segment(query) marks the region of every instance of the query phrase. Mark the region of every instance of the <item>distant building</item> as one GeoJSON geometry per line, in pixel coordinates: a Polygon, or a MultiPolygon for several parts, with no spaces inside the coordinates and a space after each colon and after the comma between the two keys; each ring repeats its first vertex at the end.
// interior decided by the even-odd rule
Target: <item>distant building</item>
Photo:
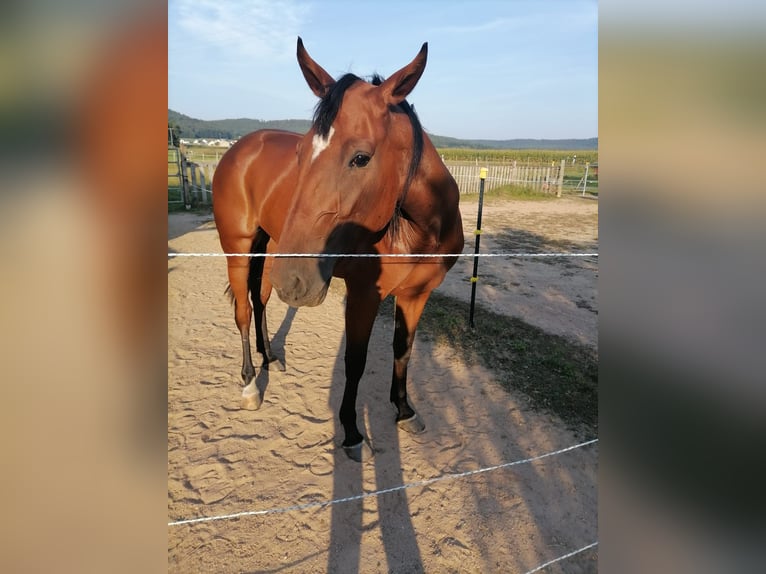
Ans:
{"type": "Polygon", "coordinates": [[[218,147],[229,148],[238,140],[231,140],[223,138],[217,138],[211,139],[203,138],[189,139],[183,138],[178,141],[183,144],[189,146],[197,146],[218,147]]]}

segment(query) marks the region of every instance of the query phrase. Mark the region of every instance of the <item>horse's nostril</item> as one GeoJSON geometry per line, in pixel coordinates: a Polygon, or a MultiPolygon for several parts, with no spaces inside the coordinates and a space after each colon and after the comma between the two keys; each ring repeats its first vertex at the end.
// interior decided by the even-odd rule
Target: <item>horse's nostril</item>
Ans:
{"type": "Polygon", "coordinates": [[[290,293],[296,299],[302,297],[306,292],[306,286],[299,275],[297,273],[293,273],[289,278],[286,291],[290,293]]]}

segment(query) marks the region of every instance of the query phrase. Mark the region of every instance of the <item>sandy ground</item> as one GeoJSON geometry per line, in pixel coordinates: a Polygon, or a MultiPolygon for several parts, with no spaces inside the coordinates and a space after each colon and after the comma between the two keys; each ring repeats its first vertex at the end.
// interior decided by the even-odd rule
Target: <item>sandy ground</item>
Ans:
{"type": "MultiPolygon", "coordinates": [[[[397,432],[388,400],[392,355],[393,320],[383,317],[376,322],[357,405],[360,420],[375,449],[375,458],[363,464],[351,462],[338,447],[342,438],[336,416],[343,390],[343,289],[332,289],[321,307],[291,310],[274,296],[267,311],[275,352],[284,359],[286,371],[260,371],[260,383],[267,385],[263,406],[257,411],[241,409],[241,352],[232,309],[223,292],[227,280],[223,258],[169,258],[168,263],[168,521],[290,506],[334,499],[518,460],[578,443],[578,439],[555,417],[528,410],[526,403],[501,389],[490,370],[464,365],[451,349],[416,339],[409,372],[411,400],[428,429],[418,436],[397,432]]],[[[524,572],[597,540],[597,444],[539,461],[325,507],[168,527],[168,569],[173,572],[524,572]]],[[[596,260],[546,262],[489,258],[481,260],[478,303],[593,347],[597,346],[596,260]]],[[[482,251],[510,251],[508,241],[524,240],[526,250],[597,250],[597,202],[572,198],[553,202],[517,202],[484,206],[482,251]]],[[[169,250],[179,252],[220,252],[211,215],[180,213],[169,217],[169,250]]],[[[471,260],[460,260],[440,290],[467,300],[470,296],[471,260]]],[[[597,551],[591,550],[546,568],[546,572],[595,572],[597,551]]],[[[477,204],[462,205],[468,252],[472,252],[477,204]]]]}
{"type": "MultiPolygon", "coordinates": [[[[549,333],[562,336],[596,350],[598,331],[597,282],[598,276],[597,257],[556,259],[480,258],[479,263],[476,302],[500,314],[516,317],[549,333]]],[[[490,203],[483,206],[482,212],[480,253],[548,253],[552,252],[598,253],[598,204],[593,199],[565,198],[557,201],[519,201],[511,203],[490,203]]],[[[460,258],[440,288],[441,292],[466,301],[470,300],[470,277],[473,271],[473,258],[460,258]]],[[[478,203],[461,203],[466,240],[465,253],[474,253],[478,203]]]]}

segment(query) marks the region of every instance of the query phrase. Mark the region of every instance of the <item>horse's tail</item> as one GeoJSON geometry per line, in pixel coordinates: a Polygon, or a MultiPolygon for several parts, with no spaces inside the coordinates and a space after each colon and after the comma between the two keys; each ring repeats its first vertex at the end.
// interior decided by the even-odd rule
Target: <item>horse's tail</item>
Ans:
{"type": "Polygon", "coordinates": [[[233,306],[235,302],[235,298],[231,287],[231,284],[227,282],[226,287],[224,291],[224,293],[227,297],[233,306]]]}

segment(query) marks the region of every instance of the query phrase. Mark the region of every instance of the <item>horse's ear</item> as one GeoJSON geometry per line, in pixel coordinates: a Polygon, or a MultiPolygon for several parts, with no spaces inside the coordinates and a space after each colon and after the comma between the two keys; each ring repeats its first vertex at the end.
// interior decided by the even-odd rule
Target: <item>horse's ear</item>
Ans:
{"type": "Polygon", "coordinates": [[[329,89],[336,81],[318,64],[310,57],[303,44],[302,39],[298,36],[297,45],[297,58],[302,72],[309,86],[314,94],[319,98],[323,98],[329,89]]]}
{"type": "Polygon", "coordinates": [[[422,46],[420,51],[413,61],[395,73],[380,85],[381,92],[387,104],[391,105],[395,105],[403,101],[414,88],[419,80],[426,66],[428,47],[427,41],[422,46]]]}

